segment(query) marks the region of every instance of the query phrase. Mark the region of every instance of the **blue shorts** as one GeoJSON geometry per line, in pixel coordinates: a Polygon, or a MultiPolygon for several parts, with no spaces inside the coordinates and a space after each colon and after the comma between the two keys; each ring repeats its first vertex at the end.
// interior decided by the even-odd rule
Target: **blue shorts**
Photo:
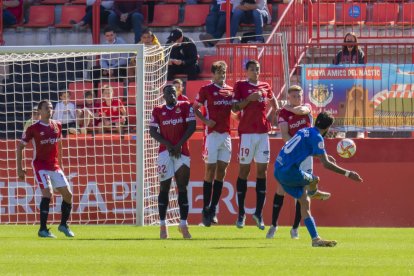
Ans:
{"type": "Polygon", "coordinates": [[[314,181],[316,177],[312,174],[306,172],[302,170],[296,168],[292,168],[286,171],[279,168],[275,168],[274,175],[277,180],[281,185],[285,191],[290,195],[297,199],[301,198],[304,192],[304,187],[314,181]]]}

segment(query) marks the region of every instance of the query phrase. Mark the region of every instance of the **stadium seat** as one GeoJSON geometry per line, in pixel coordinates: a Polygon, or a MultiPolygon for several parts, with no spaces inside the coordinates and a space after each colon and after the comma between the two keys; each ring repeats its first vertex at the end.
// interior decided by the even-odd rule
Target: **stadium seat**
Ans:
{"type": "Polygon", "coordinates": [[[128,124],[131,126],[136,126],[136,107],[134,106],[128,105],[127,108],[127,112],[128,124]]]}
{"type": "Polygon", "coordinates": [[[195,5],[185,5],[184,14],[184,18],[183,22],[179,24],[179,26],[186,27],[195,27],[204,26],[207,15],[208,15],[210,6],[207,4],[199,4],[195,5]]]}
{"type": "Polygon", "coordinates": [[[37,6],[31,6],[29,10],[29,22],[23,25],[25,27],[47,27],[52,26],[54,25],[55,15],[55,6],[48,6],[41,5],[37,6]]]}
{"type": "Polygon", "coordinates": [[[319,19],[320,25],[326,25],[333,24],[335,21],[335,16],[336,10],[335,3],[321,3],[317,4],[314,4],[313,9],[313,24],[316,25],[319,19]],[[319,6],[319,10],[318,12],[318,8],[319,6]]]}
{"type": "Polygon", "coordinates": [[[127,97],[126,104],[131,105],[135,105],[136,103],[136,86],[135,82],[131,82],[128,84],[127,91],[127,97]]]}
{"type": "Polygon", "coordinates": [[[61,21],[60,23],[55,25],[55,27],[60,28],[71,28],[72,26],[73,25],[69,22],[73,20],[77,22],[78,22],[82,19],[85,14],[85,12],[86,6],[82,5],[63,5],[62,8],[61,21]]]}
{"type": "MultiPolygon", "coordinates": [[[[286,23],[289,23],[294,21],[298,23],[302,23],[304,20],[304,12],[303,5],[297,5],[296,8],[296,15],[294,15],[294,13],[292,11],[288,12],[284,20],[285,20],[286,23]]],[[[277,7],[277,18],[276,22],[280,20],[288,5],[289,4],[278,4],[277,7]]]]}
{"type": "Polygon", "coordinates": [[[86,0],[74,0],[70,3],[75,4],[86,5],[86,0]]]}
{"type": "Polygon", "coordinates": [[[120,98],[124,103],[123,99],[124,95],[124,84],[121,82],[100,82],[98,86],[98,96],[97,94],[98,99],[101,99],[102,95],[102,86],[106,85],[110,85],[113,89],[113,97],[116,98],[120,98]]]}
{"type": "Polygon", "coordinates": [[[183,0],[165,0],[162,2],[173,4],[178,4],[185,3],[185,1],[183,0]]]}
{"type": "Polygon", "coordinates": [[[412,2],[410,3],[404,3],[403,2],[401,14],[402,12],[402,17],[401,21],[397,22],[397,25],[413,25],[414,21],[414,3],[412,2]]]}
{"type": "Polygon", "coordinates": [[[83,105],[84,103],[84,93],[87,91],[93,91],[93,83],[91,82],[70,82],[67,90],[71,92],[71,99],[75,101],[76,105],[83,105]]]}
{"type": "Polygon", "coordinates": [[[168,27],[178,25],[179,15],[179,5],[171,4],[173,5],[155,5],[154,10],[154,15],[153,22],[148,24],[149,27],[168,27]]]}
{"type": "Polygon", "coordinates": [[[41,4],[46,5],[63,5],[67,3],[69,1],[67,0],[42,0],[41,3],[41,4]]]}
{"type": "Polygon", "coordinates": [[[366,25],[371,26],[376,26],[393,25],[397,22],[399,10],[399,4],[395,3],[374,3],[373,5],[373,9],[372,16],[371,20],[366,22],[366,25]]]}
{"type": "Polygon", "coordinates": [[[335,24],[338,25],[358,25],[363,24],[366,20],[367,8],[367,4],[365,3],[351,3],[347,2],[349,3],[343,3],[341,12],[338,13],[337,16],[335,24]]]}
{"type": "Polygon", "coordinates": [[[210,78],[212,74],[211,71],[211,66],[213,63],[213,62],[217,61],[217,56],[211,56],[205,55],[203,59],[203,64],[201,72],[199,75],[199,77],[204,78],[210,78]]]}

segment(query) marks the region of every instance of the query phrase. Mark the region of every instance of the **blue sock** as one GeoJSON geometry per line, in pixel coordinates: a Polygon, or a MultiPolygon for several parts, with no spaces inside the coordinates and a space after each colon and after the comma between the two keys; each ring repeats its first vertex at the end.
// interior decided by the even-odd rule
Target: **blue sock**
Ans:
{"type": "Polygon", "coordinates": [[[313,239],[318,237],[318,234],[316,229],[316,225],[314,220],[313,217],[309,217],[305,219],[304,218],[304,222],[311,237],[313,239]]]}

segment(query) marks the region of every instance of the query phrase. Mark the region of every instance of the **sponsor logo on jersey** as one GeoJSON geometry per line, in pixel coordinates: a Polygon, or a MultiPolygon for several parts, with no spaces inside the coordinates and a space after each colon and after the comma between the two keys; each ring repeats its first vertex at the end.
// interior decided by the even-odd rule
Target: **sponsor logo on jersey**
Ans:
{"type": "Polygon", "coordinates": [[[166,114],[166,112],[162,112],[162,115],[165,116],[166,114]]]}
{"type": "Polygon", "coordinates": [[[301,126],[301,125],[305,125],[306,124],[306,120],[304,118],[300,120],[295,123],[289,125],[290,128],[297,128],[301,126]]]}
{"type": "Polygon", "coordinates": [[[318,143],[318,147],[321,149],[324,149],[324,142],[322,141],[318,143]]]}
{"type": "Polygon", "coordinates": [[[43,130],[41,133],[40,131],[40,135],[43,136],[44,134],[43,130]]]}
{"type": "Polygon", "coordinates": [[[163,121],[162,120],[162,125],[176,125],[184,122],[182,118],[177,118],[179,119],[171,119],[163,121]]]}
{"type": "Polygon", "coordinates": [[[232,100],[227,100],[221,99],[223,100],[218,100],[213,102],[213,105],[217,105],[220,106],[222,105],[227,106],[231,106],[232,104],[232,100]]]}
{"type": "Polygon", "coordinates": [[[50,138],[42,140],[40,142],[41,145],[48,144],[52,144],[52,145],[58,142],[59,140],[59,138],[50,138]]]}

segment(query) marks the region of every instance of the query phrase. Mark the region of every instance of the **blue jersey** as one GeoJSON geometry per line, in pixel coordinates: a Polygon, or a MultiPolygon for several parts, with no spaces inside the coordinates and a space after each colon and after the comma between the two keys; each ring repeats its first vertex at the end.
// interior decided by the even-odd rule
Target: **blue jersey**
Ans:
{"type": "Polygon", "coordinates": [[[318,129],[314,127],[305,128],[298,131],[282,148],[276,160],[275,169],[286,171],[292,169],[299,169],[300,165],[308,156],[321,155],[326,153],[324,144],[324,140],[320,133],[318,129]]]}

